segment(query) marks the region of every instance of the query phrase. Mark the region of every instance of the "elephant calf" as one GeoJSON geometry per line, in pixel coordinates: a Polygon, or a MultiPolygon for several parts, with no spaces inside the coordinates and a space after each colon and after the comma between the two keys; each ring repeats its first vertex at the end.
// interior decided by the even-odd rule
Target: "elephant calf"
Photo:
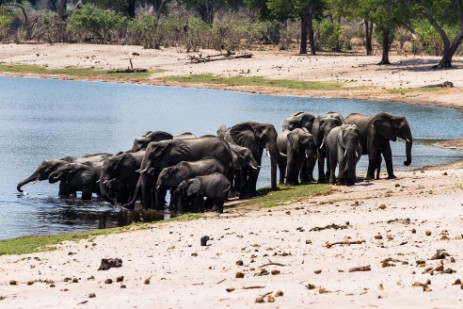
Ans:
{"type": "Polygon", "coordinates": [[[214,205],[213,210],[217,210],[219,213],[223,213],[223,206],[231,187],[230,180],[222,174],[218,173],[214,173],[209,175],[194,177],[194,178],[182,181],[174,193],[178,202],[177,209],[178,214],[182,214],[186,203],[189,197],[194,197],[194,210],[201,212],[203,211],[204,198],[206,198],[213,201],[214,205]]]}
{"type": "Polygon", "coordinates": [[[95,170],[88,165],[77,163],[69,163],[62,166],[49,175],[49,183],[55,183],[61,180],[60,187],[60,192],[64,193],[63,195],[75,194],[76,191],[82,191],[82,200],[90,200],[93,192],[99,194],[99,187],[97,184],[99,177],[95,170]]]}
{"type": "Polygon", "coordinates": [[[278,134],[277,142],[280,155],[278,161],[280,172],[280,183],[283,183],[286,174],[286,185],[295,185],[299,184],[299,174],[302,181],[313,181],[312,174],[316,159],[316,151],[317,152],[314,138],[306,128],[297,128],[291,131],[286,130],[278,134]]]}
{"type": "Polygon", "coordinates": [[[329,183],[336,183],[335,172],[338,162],[339,164],[339,173],[338,178],[339,184],[354,185],[356,178],[356,166],[362,153],[362,148],[360,144],[359,130],[356,125],[352,124],[344,125],[333,128],[328,135],[325,140],[327,148],[327,156],[329,163],[329,183]]]}

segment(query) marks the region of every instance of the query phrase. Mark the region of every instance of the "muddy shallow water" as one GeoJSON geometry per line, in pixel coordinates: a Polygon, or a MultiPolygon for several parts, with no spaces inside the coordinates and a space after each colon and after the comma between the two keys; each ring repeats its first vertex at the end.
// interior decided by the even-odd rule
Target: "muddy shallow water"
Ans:
{"type": "MultiPolygon", "coordinates": [[[[42,160],[58,158],[68,155],[82,155],[87,153],[106,152],[113,153],[131,148],[133,139],[148,130],[163,130],[175,134],[190,131],[198,135],[213,134],[222,123],[229,126],[241,121],[252,120],[273,123],[279,131],[284,118],[294,112],[302,110],[315,114],[337,111],[344,115],[354,112],[371,113],[382,111],[404,115],[408,118],[416,143],[413,149],[413,162],[410,168],[453,161],[463,157],[460,152],[433,147],[427,142],[433,140],[459,138],[463,129],[463,111],[451,109],[365,101],[285,97],[210,90],[108,83],[0,77],[0,154],[0,239],[35,234],[48,234],[122,225],[132,221],[141,214],[128,215],[95,198],[92,202],[83,203],[78,200],[57,198],[58,186],[44,181],[33,185],[29,184],[24,187],[25,193],[19,194],[16,190],[16,184],[31,174],[42,160]]],[[[402,169],[405,156],[404,144],[399,140],[393,146],[395,169],[402,169]]],[[[258,186],[269,186],[269,160],[264,155],[263,169],[258,186]]],[[[367,159],[362,158],[358,167],[360,174],[366,170],[367,159]]],[[[160,219],[170,215],[158,214],[160,219]]],[[[145,220],[157,219],[150,215],[145,220]]]]}

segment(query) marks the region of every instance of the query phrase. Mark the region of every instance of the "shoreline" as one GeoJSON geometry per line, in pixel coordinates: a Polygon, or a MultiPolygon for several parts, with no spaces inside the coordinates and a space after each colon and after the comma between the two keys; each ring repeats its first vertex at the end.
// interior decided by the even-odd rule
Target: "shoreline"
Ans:
{"type": "MultiPolygon", "coordinates": [[[[400,307],[417,308],[430,307],[459,308],[463,299],[461,295],[463,276],[463,161],[405,172],[396,172],[398,179],[365,181],[351,187],[334,186],[330,193],[303,198],[271,208],[226,207],[224,214],[213,214],[191,221],[151,223],[141,230],[128,229],[122,233],[95,236],[77,241],[63,241],[55,251],[15,255],[0,255],[0,305],[4,308],[32,307],[36,308],[88,306],[92,308],[126,307],[157,308],[225,307],[236,308],[263,306],[287,308],[316,307],[400,307]],[[122,266],[98,271],[102,259],[121,258],[122,266]],[[211,238],[207,246],[200,246],[200,238],[206,235],[211,238]]],[[[460,68],[450,71],[425,71],[425,78],[417,68],[400,73],[397,67],[374,67],[375,71],[360,66],[366,58],[288,56],[284,54],[257,53],[255,58],[236,61],[222,61],[220,65],[171,65],[173,58],[177,63],[184,56],[163,51],[148,51],[132,46],[52,46],[40,51],[40,55],[29,46],[12,46],[10,56],[6,55],[5,45],[0,45],[0,57],[17,63],[67,65],[87,64],[105,59],[106,70],[123,65],[134,50],[142,55],[136,63],[152,69],[162,67],[172,70],[155,74],[149,83],[157,83],[156,78],[169,75],[219,74],[226,76],[239,75],[242,69],[268,77],[292,78],[309,69],[320,72],[319,79],[333,80],[337,71],[343,73],[343,79],[355,79],[360,68],[364,83],[376,83],[377,90],[333,91],[300,91],[302,95],[334,94],[374,96],[399,96],[379,87],[390,83],[393,88],[407,83],[415,88],[427,83],[438,83],[451,75],[456,88],[422,93],[409,92],[403,95],[416,104],[463,108],[463,75],[460,68]],[[335,72],[330,69],[339,66],[335,72]]],[[[222,85],[212,85],[218,89],[258,92],[257,88],[236,86],[231,89],[222,85]]],[[[438,146],[461,147],[463,140],[437,141],[438,146]]],[[[260,89],[274,95],[282,94],[280,88],[266,87],[260,89]]],[[[64,80],[68,77],[53,76],[64,80]]],[[[132,80],[137,84],[144,80],[132,80]]]]}

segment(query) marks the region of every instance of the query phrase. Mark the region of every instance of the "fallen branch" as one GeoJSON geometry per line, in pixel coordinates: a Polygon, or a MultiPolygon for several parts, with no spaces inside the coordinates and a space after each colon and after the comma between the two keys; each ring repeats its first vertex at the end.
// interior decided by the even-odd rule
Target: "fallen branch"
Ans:
{"type": "Polygon", "coordinates": [[[332,246],[339,245],[348,245],[357,244],[361,244],[365,243],[365,240],[357,240],[355,241],[344,241],[336,242],[332,243],[326,242],[324,246],[327,248],[331,248],[332,246]]]}
{"type": "Polygon", "coordinates": [[[345,225],[340,225],[334,224],[334,223],[330,225],[326,225],[325,227],[315,227],[309,230],[312,231],[321,231],[327,229],[336,229],[334,230],[342,229],[346,229],[351,225],[347,221],[345,225]]]}
{"type": "Polygon", "coordinates": [[[366,265],[368,266],[362,266],[356,267],[349,269],[349,272],[367,271],[371,271],[371,269],[370,265],[366,265]]]}
{"type": "Polygon", "coordinates": [[[214,61],[228,60],[244,58],[252,58],[253,54],[241,54],[243,55],[230,56],[222,55],[222,57],[219,56],[221,55],[215,55],[203,57],[202,55],[196,56],[189,56],[190,63],[202,63],[214,61]]]}
{"type": "Polygon", "coordinates": [[[265,286],[261,286],[255,285],[257,286],[244,286],[241,288],[245,290],[252,289],[260,289],[265,288],[265,286]]]}
{"type": "Polygon", "coordinates": [[[281,263],[275,262],[273,262],[269,260],[269,263],[264,264],[258,267],[261,268],[268,266],[279,266],[284,267],[288,265],[286,265],[281,263]]]}

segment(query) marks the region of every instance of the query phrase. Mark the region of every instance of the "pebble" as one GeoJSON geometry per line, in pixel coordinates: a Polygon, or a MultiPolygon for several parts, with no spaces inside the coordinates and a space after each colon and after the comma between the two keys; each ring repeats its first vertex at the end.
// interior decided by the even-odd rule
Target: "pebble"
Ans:
{"type": "Polygon", "coordinates": [[[279,290],[275,293],[275,297],[282,297],[284,295],[283,291],[279,290]]]}
{"type": "Polygon", "coordinates": [[[271,271],[271,274],[274,275],[279,275],[280,274],[280,270],[275,269],[271,271]]]}
{"type": "Polygon", "coordinates": [[[148,278],[144,280],[144,284],[147,285],[151,284],[150,283],[150,279],[148,278]]]}
{"type": "Polygon", "coordinates": [[[113,280],[109,278],[105,280],[105,284],[112,284],[113,282],[113,280]]]}
{"type": "Polygon", "coordinates": [[[256,298],[255,303],[264,303],[265,301],[263,297],[260,296],[256,298]]]}
{"type": "Polygon", "coordinates": [[[88,297],[91,298],[95,298],[96,297],[95,293],[90,293],[88,297]]]}
{"type": "Polygon", "coordinates": [[[17,281],[15,280],[10,280],[9,284],[12,285],[17,285],[17,281]]]}
{"type": "Polygon", "coordinates": [[[323,271],[320,269],[316,270],[314,272],[315,274],[319,274],[323,271]]]}
{"type": "Polygon", "coordinates": [[[244,278],[245,274],[244,276],[244,273],[240,272],[237,272],[235,276],[235,278],[244,278]]]}
{"type": "Polygon", "coordinates": [[[432,231],[426,230],[425,233],[426,236],[431,236],[432,233],[430,232],[432,231]]]}
{"type": "Polygon", "coordinates": [[[238,260],[236,263],[237,266],[243,266],[244,264],[242,260],[238,260]]]}

